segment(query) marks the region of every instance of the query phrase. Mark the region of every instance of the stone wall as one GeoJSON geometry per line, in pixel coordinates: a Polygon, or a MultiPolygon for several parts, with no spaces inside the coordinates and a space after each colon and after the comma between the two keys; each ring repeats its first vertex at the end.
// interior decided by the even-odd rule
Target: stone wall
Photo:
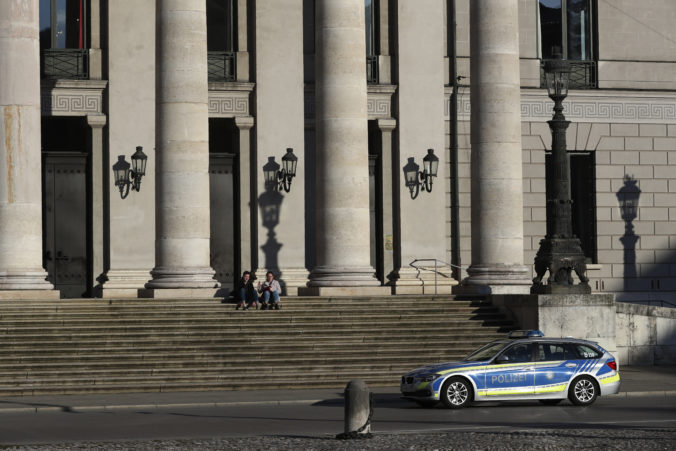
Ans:
{"type": "Polygon", "coordinates": [[[615,356],[621,365],[651,365],[655,364],[672,365],[676,363],[676,309],[659,307],[652,307],[615,301],[613,295],[603,294],[586,295],[493,295],[490,300],[503,311],[523,329],[539,329],[548,337],[564,337],[569,336],[597,342],[615,356]]]}
{"type": "Polygon", "coordinates": [[[616,357],[625,364],[638,365],[671,364],[676,363],[676,308],[655,307],[626,303],[616,303],[616,340],[617,350],[616,357]]]}

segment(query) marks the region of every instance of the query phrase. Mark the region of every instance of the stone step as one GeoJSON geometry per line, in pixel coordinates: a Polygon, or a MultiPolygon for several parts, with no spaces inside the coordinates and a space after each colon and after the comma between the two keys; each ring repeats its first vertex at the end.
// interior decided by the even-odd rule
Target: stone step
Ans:
{"type": "MultiPolygon", "coordinates": [[[[43,336],[41,340],[29,341],[25,340],[5,341],[0,348],[0,354],[29,351],[36,352],[54,352],[60,348],[68,350],[86,348],[132,348],[142,346],[155,345],[159,342],[166,346],[183,345],[190,345],[194,346],[219,344],[234,348],[244,346],[260,346],[261,338],[257,337],[244,337],[238,336],[228,337],[206,334],[200,336],[166,336],[161,338],[153,335],[131,338],[120,334],[121,338],[101,337],[85,340],[73,340],[51,339],[43,336]]],[[[305,345],[316,346],[328,345],[333,346],[401,346],[411,342],[411,338],[391,333],[387,338],[370,336],[324,336],[314,337],[310,340],[305,340],[305,345]]],[[[416,346],[451,346],[455,344],[482,344],[501,335],[497,334],[482,334],[478,336],[465,337],[449,331],[444,334],[427,334],[415,338],[416,346]]],[[[283,347],[300,343],[298,337],[287,337],[276,337],[272,340],[266,338],[265,342],[273,341],[278,346],[283,347]]]]}

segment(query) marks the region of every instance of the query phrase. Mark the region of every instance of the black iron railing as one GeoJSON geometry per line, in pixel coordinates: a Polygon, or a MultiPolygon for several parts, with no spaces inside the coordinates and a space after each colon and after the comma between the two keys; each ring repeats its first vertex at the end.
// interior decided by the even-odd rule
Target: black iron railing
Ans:
{"type": "MultiPolygon", "coordinates": [[[[593,89],[597,88],[597,61],[584,61],[566,60],[571,66],[571,71],[569,81],[569,89],[593,89]]],[[[546,60],[542,60],[540,68],[540,88],[546,88],[544,66],[546,60]]]]}
{"type": "Polygon", "coordinates": [[[378,60],[376,55],[367,55],[366,60],[367,84],[378,84],[378,60]]]}
{"type": "Polygon", "coordinates": [[[57,79],[89,79],[88,54],[88,49],[41,49],[41,74],[42,78],[57,79]]]}
{"type": "Polygon", "coordinates": [[[236,81],[236,52],[218,51],[208,51],[208,81],[236,81]]]}

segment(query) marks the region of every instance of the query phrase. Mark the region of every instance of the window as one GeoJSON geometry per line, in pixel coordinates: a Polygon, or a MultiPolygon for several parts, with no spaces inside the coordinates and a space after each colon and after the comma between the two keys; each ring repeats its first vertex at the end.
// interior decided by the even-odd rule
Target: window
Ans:
{"type": "Polygon", "coordinates": [[[594,0],[539,0],[541,53],[543,60],[552,59],[556,49],[561,52],[564,59],[569,59],[572,65],[571,84],[571,89],[592,88],[596,86],[596,57],[594,49],[595,44],[594,9],[593,4],[594,0]]]}
{"type": "Polygon", "coordinates": [[[377,0],[365,0],[365,29],[366,49],[367,71],[367,83],[372,84],[378,84],[377,43],[378,23],[377,19],[378,15],[378,4],[377,0]]]}
{"type": "Polygon", "coordinates": [[[41,74],[43,78],[83,79],[88,78],[88,31],[87,27],[89,10],[88,0],[40,0],[39,7],[39,17],[41,60],[41,74]]]}
{"type": "Polygon", "coordinates": [[[87,48],[87,40],[86,17],[88,13],[88,6],[86,0],[40,0],[40,15],[39,19],[40,25],[40,45],[41,49],[83,49],[87,48]]]}
{"type": "Polygon", "coordinates": [[[510,347],[501,355],[508,358],[508,362],[514,363],[518,363],[529,362],[532,360],[532,345],[528,343],[529,344],[517,344],[510,347]]]}
{"type": "Polygon", "coordinates": [[[556,343],[542,343],[538,345],[538,361],[550,361],[565,360],[578,359],[577,354],[570,344],[556,343]]]}
{"type": "Polygon", "coordinates": [[[208,77],[210,81],[234,81],[236,78],[236,58],[235,54],[237,45],[235,20],[236,16],[236,4],[235,0],[207,0],[206,4],[207,22],[208,77]]]}
{"type": "Polygon", "coordinates": [[[575,346],[580,359],[597,359],[601,357],[601,353],[597,350],[589,346],[579,344],[575,346]]]}

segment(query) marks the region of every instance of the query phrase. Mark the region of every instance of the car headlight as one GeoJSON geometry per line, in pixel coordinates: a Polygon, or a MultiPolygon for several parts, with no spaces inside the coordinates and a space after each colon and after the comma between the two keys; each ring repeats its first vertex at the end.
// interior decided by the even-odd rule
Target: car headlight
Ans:
{"type": "Polygon", "coordinates": [[[422,382],[431,382],[437,379],[437,378],[441,376],[438,374],[425,374],[418,377],[418,380],[422,382]]]}

